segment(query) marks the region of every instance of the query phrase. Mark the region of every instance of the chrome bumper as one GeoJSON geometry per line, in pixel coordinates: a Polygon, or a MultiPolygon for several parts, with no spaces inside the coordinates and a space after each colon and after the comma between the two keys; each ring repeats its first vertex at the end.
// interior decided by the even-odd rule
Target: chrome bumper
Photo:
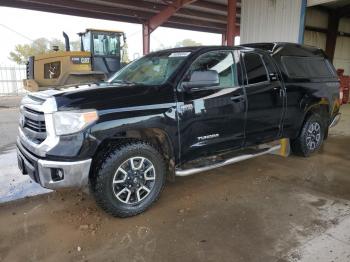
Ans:
{"type": "Polygon", "coordinates": [[[74,187],[82,187],[88,184],[88,180],[89,172],[91,164],[91,159],[81,161],[71,162],[67,162],[49,161],[40,159],[38,162],[38,174],[40,179],[40,183],[43,187],[51,189],[67,188],[74,187]],[[53,171],[60,170],[63,174],[63,178],[58,181],[54,181],[52,176],[53,171]]]}
{"type": "Polygon", "coordinates": [[[329,127],[331,128],[337,125],[339,122],[341,118],[341,113],[338,113],[333,119],[329,127]]]}
{"type": "Polygon", "coordinates": [[[42,159],[40,159],[33,155],[21,145],[20,141],[18,139],[17,144],[17,152],[18,164],[19,168],[24,175],[29,175],[34,181],[38,183],[43,187],[50,189],[70,188],[77,187],[82,187],[88,184],[88,180],[91,163],[93,159],[89,159],[78,161],[53,161],[42,159]]]}
{"type": "Polygon", "coordinates": [[[55,133],[53,119],[53,113],[57,111],[56,101],[51,95],[58,91],[48,90],[46,91],[28,95],[23,98],[21,105],[21,115],[26,116],[25,114],[32,114],[24,111],[24,107],[28,108],[35,111],[43,113],[45,122],[47,136],[45,140],[39,144],[35,143],[28,138],[23,131],[24,126],[24,122],[20,121],[19,134],[17,141],[17,145],[18,165],[24,175],[28,175],[36,182],[49,189],[55,189],[73,187],[80,187],[85,186],[88,182],[89,173],[92,160],[90,159],[79,161],[68,162],[64,161],[51,161],[45,159],[47,153],[57,145],[60,139],[55,133]]]}

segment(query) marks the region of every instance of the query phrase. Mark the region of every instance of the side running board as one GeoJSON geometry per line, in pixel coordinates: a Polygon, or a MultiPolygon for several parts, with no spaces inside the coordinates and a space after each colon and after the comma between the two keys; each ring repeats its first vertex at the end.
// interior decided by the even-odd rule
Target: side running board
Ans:
{"type": "Polygon", "coordinates": [[[184,170],[179,169],[175,171],[176,176],[187,176],[202,172],[208,171],[217,168],[221,167],[235,163],[245,160],[257,157],[263,155],[276,152],[277,151],[281,149],[281,145],[277,145],[255,154],[248,154],[242,155],[225,160],[225,161],[206,166],[197,168],[193,168],[184,170]]]}

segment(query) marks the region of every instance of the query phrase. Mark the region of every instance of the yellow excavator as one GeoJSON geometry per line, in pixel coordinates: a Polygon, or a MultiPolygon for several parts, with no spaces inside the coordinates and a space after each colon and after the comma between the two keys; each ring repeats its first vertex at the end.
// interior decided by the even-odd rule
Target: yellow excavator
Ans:
{"type": "Polygon", "coordinates": [[[30,57],[26,67],[26,77],[23,81],[24,88],[31,92],[64,87],[91,83],[104,80],[120,69],[123,66],[129,62],[127,51],[127,46],[125,33],[121,31],[114,31],[94,29],[86,29],[86,31],[78,34],[80,37],[80,51],[70,51],[70,45],[69,38],[67,34],[63,32],[65,43],[65,50],[59,50],[57,46],[53,48],[52,52],[30,57]],[[120,41],[123,40],[123,45],[120,41]]]}

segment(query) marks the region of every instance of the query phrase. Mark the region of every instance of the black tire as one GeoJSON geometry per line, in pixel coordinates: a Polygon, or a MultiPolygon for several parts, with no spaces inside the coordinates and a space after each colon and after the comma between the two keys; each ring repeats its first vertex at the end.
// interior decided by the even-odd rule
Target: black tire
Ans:
{"type": "Polygon", "coordinates": [[[161,155],[154,147],[147,143],[140,141],[136,141],[120,145],[111,150],[107,154],[104,154],[104,158],[96,169],[91,180],[91,188],[97,203],[105,211],[113,216],[120,217],[128,217],[136,215],[144,211],[152,205],[159,197],[165,183],[166,175],[166,171],[164,159],[161,155]],[[146,171],[141,170],[140,173],[145,172],[137,175],[133,167],[135,167],[134,163],[134,159],[140,159],[138,165],[150,168],[153,177],[148,177],[155,180],[150,181],[146,181],[146,171]],[[140,187],[145,187],[151,190],[148,192],[140,187]],[[120,194],[123,190],[129,190],[127,192],[120,194]],[[141,176],[144,177],[142,186],[141,176]],[[134,183],[135,178],[140,180],[134,183]],[[146,195],[141,199],[141,194],[146,195]],[[151,164],[155,168],[151,169],[151,164]],[[125,170],[129,174],[124,174],[125,170]],[[129,189],[132,183],[133,187],[129,189]],[[126,181],[119,182],[124,179],[126,181]],[[121,178],[116,176],[123,176],[121,178]],[[146,160],[140,160],[144,158],[146,160]],[[119,184],[113,184],[117,182],[119,184]],[[144,191],[139,191],[140,189],[144,191]]]}
{"type": "Polygon", "coordinates": [[[300,132],[299,136],[295,139],[291,141],[291,148],[293,153],[300,156],[307,157],[319,150],[324,140],[325,133],[325,129],[324,122],[319,114],[314,113],[307,118],[300,132]],[[320,130],[311,131],[318,126],[320,130]],[[318,137],[319,135],[319,139],[317,139],[318,137]]]}

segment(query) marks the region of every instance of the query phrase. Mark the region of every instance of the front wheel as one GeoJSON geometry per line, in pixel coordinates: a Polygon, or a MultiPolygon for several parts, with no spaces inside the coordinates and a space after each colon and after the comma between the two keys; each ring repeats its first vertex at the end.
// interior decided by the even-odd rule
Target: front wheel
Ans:
{"type": "Polygon", "coordinates": [[[298,137],[294,140],[291,141],[291,146],[293,153],[302,156],[307,157],[318,150],[321,146],[324,140],[325,133],[325,129],[324,124],[321,118],[318,114],[314,114],[309,116],[305,122],[298,137]]]}
{"type": "Polygon", "coordinates": [[[158,199],[165,182],[165,165],[164,160],[158,151],[152,145],[139,141],[123,145],[111,151],[97,170],[91,182],[95,198],[97,202],[102,208],[113,216],[124,217],[134,216],[144,211],[158,199]]]}

